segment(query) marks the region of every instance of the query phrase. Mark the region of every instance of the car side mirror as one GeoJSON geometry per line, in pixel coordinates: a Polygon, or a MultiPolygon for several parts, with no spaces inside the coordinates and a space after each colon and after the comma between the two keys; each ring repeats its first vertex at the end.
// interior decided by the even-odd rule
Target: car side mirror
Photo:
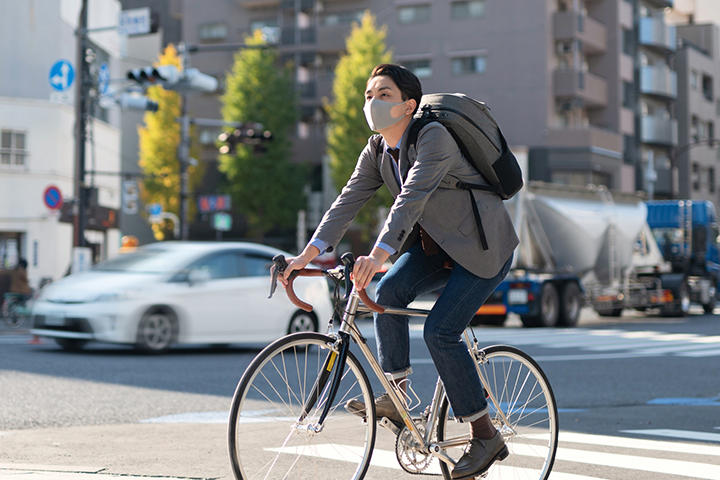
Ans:
{"type": "Polygon", "coordinates": [[[190,286],[203,283],[211,279],[208,271],[203,269],[192,269],[187,275],[187,281],[190,286]]]}

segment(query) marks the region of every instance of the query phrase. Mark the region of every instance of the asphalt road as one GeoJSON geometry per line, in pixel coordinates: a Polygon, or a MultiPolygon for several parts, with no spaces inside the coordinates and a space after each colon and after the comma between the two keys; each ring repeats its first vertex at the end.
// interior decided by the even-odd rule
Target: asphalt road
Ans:
{"type": "MultiPolygon", "coordinates": [[[[139,476],[179,478],[231,478],[225,436],[228,408],[237,381],[259,348],[253,347],[219,349],[183,348],[162,356],[140,355],[127,348],[94,344],[81,353],[66,353],[46,339],[39,345],[29,344],[29,335],[0,329],[0,478],[100,479],[139,476]]],[[[585,312],[578,329],[521,329],[516,319],[503,328],[476,328],[481,344],[509,343],[535,356],[551,381],[560,411],[560,446],[552,480],[604,479],[609,480],[639,480],[720,479],[720,318],[716,315],[694,315],[684,319],[665,319],[628,316],[610,322],[585,312]]],[[[422,325],[412,324],[413,386],[424,402],[430,399],[436,374],[422,340],[422,325]]],[[[366,478],[413,478],[379,456],[366,478]]],[[[376,451],[392,451],[393,439],[388,431],[379,431],[376,451]]],[[[363,320],[363,332],[372,341],[372,324],[363,320]]]]}

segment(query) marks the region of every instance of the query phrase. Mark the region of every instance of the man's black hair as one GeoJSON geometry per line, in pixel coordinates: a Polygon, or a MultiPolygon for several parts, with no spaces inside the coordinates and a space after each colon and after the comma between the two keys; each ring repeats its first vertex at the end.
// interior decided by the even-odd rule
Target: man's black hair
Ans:
{"type": "Polygon", "coordinates": [[[27,269],[28,263],[24,258],[20,258],[17,264],[17,268],[27,269]]]}
{"type": "Polygon", "coordinates": [[[375,67],[370,75],[370,79],[379,76],[386,76],[392,79],[399,88],[401,92],[403,100],[414,99],[416,103],[414,114],[420,104],[422,93],[422,86],[417,76],[408,69],[400,65],[394,64],[380,64],[375,67]]]}

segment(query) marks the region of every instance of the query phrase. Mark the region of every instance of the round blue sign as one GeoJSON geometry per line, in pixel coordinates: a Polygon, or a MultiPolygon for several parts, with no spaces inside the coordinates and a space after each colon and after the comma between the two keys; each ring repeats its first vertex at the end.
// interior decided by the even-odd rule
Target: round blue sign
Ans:
{"type": "Polygon", "coordinates": [[[74,78],[74,70],[70,62],[66,60],[59,60],[52,65],[49,74],[49,83],[52,88],[58,91],[63,91],[68,89],[72,85],[74,78]]]}
{"type": "Polygon", "coordinates": [[[63,200],[62,195],[58,187],[54,185],[49,185],[45,190],[43,196],[43,201],[47,207],[54,210],[59,209],[62,205],[63,200]]]}

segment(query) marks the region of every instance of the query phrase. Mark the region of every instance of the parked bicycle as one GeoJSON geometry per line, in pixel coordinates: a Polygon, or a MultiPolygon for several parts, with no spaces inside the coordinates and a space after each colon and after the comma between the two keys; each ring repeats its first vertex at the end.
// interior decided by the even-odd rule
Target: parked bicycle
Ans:
{"type": "MultiPolygon", "coordinates": [[[[374,311],[426,317],[428,310],[384,307],[373,302],[365,292],[356,290],[349,279],[354,262],[351,254],[344,254],[341,266],[328,270],[307,268],[293,272],[286,288],[287,295],[298,307],[310,311],[313,307],[297,298],[292,287],[295,276],[325,276],[338,284],[345,283],[345,297],[335,288],[335,312],[341,311],[342,324],[336,332],[291,334],[277,340],[261,351],[247,368],[237,386],[232,402],[228,429],[230,457],[236,479],[362,479],[368,470],[373,453],[377,423],[396,434],[395,455],[400,466],[409,473],[424,473],[436,460],[444,478],[450,480],[452,471],[470,437],[467,425],[456,422],[442,383],[438,377],[432,401],[421,413],[411,414],[420,403],[387,379],[355,322],[357,315],[374,311]],[[351,343],[355,343],[372,371],[400,413],[404,424],[398,426],[386,418],[376,419],[373,391],[364,365],[350,349],[351,343]],[[345,411],[344,406],[352,398],[369,406],[364,419],[345,411]]],[[[547,480],[554,462],[558,435],[558,416],[553,391],[543,371],[529,355],[511,346],[497,345],[481,348],[472,330],[463,334],[485,391],[494,425],[503,435],[510,454],[492,466],[483,476],[489,479],[547,480]]],[[[284,257],[277,256],[270,294],[274,293],[277,277],[286,265],[284,257]]]]}
{"type": "Polygon", "coordinates": [[[31,315],[30,296],[17,293],[5,293],[4,297],[4,301],[2,305],[2,316],[6,324],[11,328],[20,328],[31,315]]]}

